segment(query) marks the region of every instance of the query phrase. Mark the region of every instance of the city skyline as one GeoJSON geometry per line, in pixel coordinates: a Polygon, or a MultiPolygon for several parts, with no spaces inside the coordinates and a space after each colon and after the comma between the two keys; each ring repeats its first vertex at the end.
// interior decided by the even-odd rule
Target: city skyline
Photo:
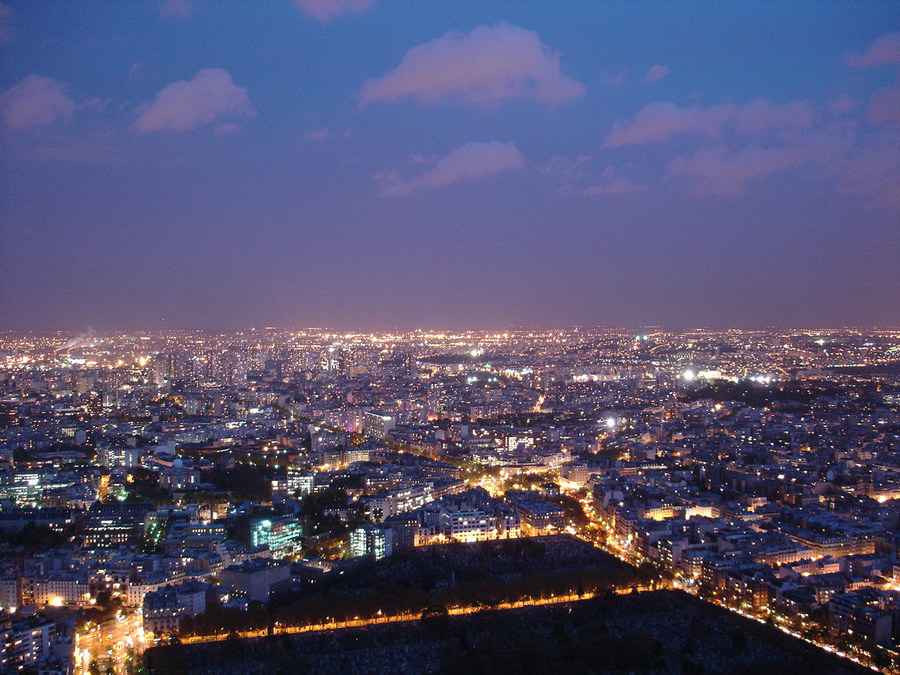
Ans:
{"type": "Polygon", "coordinates": [[[900,227],[900,13],[891,2],[721,6],[714,3],[430,3],[423,6],[372,0],[218,3],[171,0],[139,3],[0,2],[0,329],[72,332],[325,326],[338,330],[547,328],[571,326],[659,326],[665,330],[853,326],[898,328],[900,227]]]}
{"type": "Polygon", "coordinates": [[[227,334],[169,330],[89,335],[0,332],[0,670],[37,668],[62,673],[318,672],[492,673],[503,663],[509,672],[650,672],[785,670],[837,673],[897,673],[900,611],[900,330],[632,331],[583,330],[356,333],[262,329],[227,334]]]}

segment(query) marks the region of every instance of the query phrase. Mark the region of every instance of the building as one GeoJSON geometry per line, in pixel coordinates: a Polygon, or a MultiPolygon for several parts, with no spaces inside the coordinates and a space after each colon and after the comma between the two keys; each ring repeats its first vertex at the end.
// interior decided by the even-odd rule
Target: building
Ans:
{"type": "Polygon", "coordinates": [[[109,548],[123,546],[135,546],[139,543],[144,531],[144,523],[147,515],[154,511],[155,507],[148,503],[128,503],[120,502],[106,503],[96,502],[89,510],[83,521],[84,533],[84,546],[89,547],[109,548]]]}
{"type": "Polygon", "coordinates": [[[184,466],[182,460],[177,458],[172,467],[165,467],[161,469],[159,476],[159,484],[161,488],[171,491],[186,490],[193,488],[199,483],[199,471],[184,466]]]}
{"type": "MultiPolygon", "coordinates": [[[[88,604],[92,596],[88,579],[83,576],[71,573],[61,572],[54,572],[45,576],[37,577],[30,580],[33,594],[33,604],[40,606],[84,606],[88,604]]],[[[27,581],[23,578],[23,585],[27,581]]]]}
{"type": "Polygon", "coordinates": [[[52,648],[56,638],[56,623],[48,618],[32,617],[22,621],[8,621],[2,625],[2,656],[0,656],[0,670],[4,672],[21,670],[26,666],[48,660],[53,656],[52,648]]]}
{"type": "Polygon", "coordinates": [[[466,542],[481,541],[497,538],[496,520],[489,518],[487,513],[483,510],[478,508],[456,510],[442,509],[440,515],[440,526],[442,534],[449,539],[466,542]]]}
{"type": "Polygon", "coordinates": [[[894,634],[900,624],[900,592],[881,591],[873,588],[862,588],[854,591],[834,595],[828,602],[828,608],[832,629],[838,633],[852,632],[880,645],[890,645],[894,634]]]}
{"type": "Polygon", "coordinates": [[[142,607],[144,598],[147,594],[169,585],[171,585],[181,580],[183,575],[173,577],[161,572],[157,572],[154,577],[148,577],[132,579],[128,580],[126,587],[126,604],[130,607],[142,607]]]}
{"type": "Polygon", "coordinates": [[[366,411],[363,416],[363,425],[366,434],[380,439],[384,436],[396,426],[396,420],[394,416],[385,412],[379,411],[366,411]]]}
{"type": "Polygon", "coordinates": [[[388,557],[393,553],[394,541],[394,533],[392,528],[386,526],[366,524],[353,531],[350,536],[350,557],[372,556],[376,560],[388,557]]]}
{"type": "Polygon", "coordinates": [[[251,543],[253,547],[268,546],[274,555],[285,556],[299,552],[303,530],[302,522],[295,516],[291,515],[255,520],[251,522],[251,543]]]}
{"type": "Polygon", "coordinates": [[[273,495],[276,494],[286,497],[297,497],[301,498],[312,494],[315,484],[315,475],[302,473],[295,470],[288,470],[286,477],[273,479],[272,484],[273,495]]]}
{"type": "Polygon", "coordinates": [[[19,584],[15,575],[11,574],[6,574],[0,577],[0,611],[4,611],[14,612],[19,605],[20,601],[19,584]]]}
{"type": "Polygon", "coordinates": [[[212,585],[196,581],[189,581],[178,585],[168,585],[146,594],[143,600],[143,619],[145,631],[158,635],[175,633],[179,630],[181,621],[184,617],[200,615],[206,611],[208,593],[216,588],[212,585]]]}
{"type": "Polygon", "coordinates": [[[563,507],[556,503],[544,501],[540,494],[534,491],[516,490],[509,490],[506,494],[507,500],[519,511],[522,524],[526,533],[543,534],[563,529],[565,525],[565,511],[563,507]]]}
{"type": "Polygon", "coordinates": [[[290,580],[290,563],[262,558],[255,558],[226,568],[220,573],[220,583],[234,592],[243,595],[251,601],[255,600],[267,604],[273,597],[286,588],[290,580]]]}
{"type": "Polygon", "coordinates": [[[360,500],[367,516],[376,522],[381,522],[391,516],[411,511],[435,500],[433,484],[429,482],[387,491],[373,496],[365,497],[360,500]]]}
{"type": "Polygon", "coordinates": [[[109,468],[116,467],[134,467],[140,464],[141,449],[128,445],[115,445],[101,440],[97,445],[97,458],[99,463],[104,466],[109,468]]]}

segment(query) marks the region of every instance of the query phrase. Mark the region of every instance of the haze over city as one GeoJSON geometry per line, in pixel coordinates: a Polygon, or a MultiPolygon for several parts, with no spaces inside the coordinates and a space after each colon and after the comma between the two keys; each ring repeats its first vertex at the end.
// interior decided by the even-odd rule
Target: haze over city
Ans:
{"type": "Polygon", "coordinates": [[[165,2],[2,2],[0,14],[0,328],[31,330],[241,329],[266,326],[365,329],[556,327],[579,325],[741,328],[856,325],[898,327],[900,231],[900,13],[896,2],[687,3],[433,2],[314,0],[221,3],[172,0],[165,2]]]}

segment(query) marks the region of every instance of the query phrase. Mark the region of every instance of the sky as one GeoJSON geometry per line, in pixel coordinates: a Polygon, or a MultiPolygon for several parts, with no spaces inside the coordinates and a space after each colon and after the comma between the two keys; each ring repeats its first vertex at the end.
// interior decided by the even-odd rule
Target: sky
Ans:
{"type": "Polygon", "coordinates": [[[573,326],[696,328],[900,326],[900,2],[857,2],[644,2],[305,0],[1,1],[0,6],[0,330],[244,329],[250,327],[326,327],[345,330],[559,328],[573,326]]]}

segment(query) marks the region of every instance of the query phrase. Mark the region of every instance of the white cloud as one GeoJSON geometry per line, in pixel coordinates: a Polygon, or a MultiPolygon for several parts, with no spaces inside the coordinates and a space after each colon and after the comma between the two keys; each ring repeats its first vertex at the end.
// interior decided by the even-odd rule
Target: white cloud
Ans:
{"type": "Polygon", "coordinates": [[[890,131],[869,137],[857,151],[839,160],[833,170],[838,179],[838,190],[844,193],[858,195],[868,200],[865,204],[871,208],[886,209],[900,212],[900,133],[890,131]]]}
{"type": "Polygon", "coordinates": [[[852,150],[857,139],[852,124],[834,124],[829,127],[811,132],[803,131],[775,145],[767,147],[753,144],[734,150],[722,145],[701,149],[691,156],[677,156],[671,162],[668,169],[668,175],[692,179],[695,193],[702,195],[715,195],[733,198],[746,194],[749,183],[763,176],[806,166],[817,165],[832,173],[844,154],[852,150]]]}
{"type": "Polygon", "coordinates": [[[574,159],[561,155],[554,155],[548,163],[540,169],[540,174],[552,176],[556,175],[561,176],[570,181],[574,181],[580,179],[589,174],[588,166],[594,158],[588,155],[581,155],[574,159]]]}
{"type": "Polygon", "coordinates": [[[900,81],[892,86],[879,89],[873,93],[870,97],[868,109],[868,118],[871,124],[882,124],[886,122],[893,122],[900,125],[900,81]]]}
{"type": "Polygon", "coordinates": [[[409,99],[422,103],[460,102],[477,105],[493,105],[509,99],[527,99],[554,106],[585,95],[584,85],[561,73],[559,55],[541,42],[538,33],[504,22],[492,26],[480,25],[467,34],[454,30],[432,41],[412,48],[403,57],[397,67],[380,78],[367,81],[360,94],[363,103],[409,99]]]}
{"type": "Polygon", "coordinates": [[[190,16],[194,12],[199,0],[164,0],[163,4],[160,10],[160,17],[165,18],[172,18],[182,20],[190,16]]]}
{"type": "Polygon", "coordinates": [[[350,129],[347,129],[343,131],[334,131],[328,126],[307,132],[303,135],[303,139],[307,141],[316,142],[342,138],[349,138],[352,133],[350,129]]]}
{"type": "Polygon", "coordinates": [[[828,109],[830,114],[834,117],[838,117],[852,112],[858,108],[860,104],[857,100],[845,93],[843,93],[829,103],[828,109]]]}
{"type": "Polygon", "coordinates": [[[303,137],[305,140],[314,141],[320,141],[328,139],[331,135],[330,129],[327,127],[322,127],[322,128],[312,131],[305,133],[303,137]]]}
{"type": "Polygon", "coordinates": [[[900,64],[900,32],[892,32],[876,39],[864,53],[856,55],[851,55],[847,60],[851,65],[862,68],[885,64],[900,64]]]}
{"type": "Polygon", "coordinates": [[[586,196],[614,196],[641,192],[647,187],[624,178],[618,177],[607,183],[601,183],[584,188],[570,191],[574,194],[586,196]]]}
{"type": "Polygon", "coordinates": [[[216,128],[214,132],[215,136],[223,136],[240,130],[240,125],[233,123],[223,123],[216,128]]]}
{"type": "Polygon", "coordinates": [[[76,107],[75,101],[67,95],[65,84],[49,77],[31,74],[0,95],[0,113],[6,126],[18,129],[27,129],[47,125],[59,120],[66,121],[71,119],[76,107]]]}
{"type": "Polygon", "coordinates": [[[472,180],[498,173],[520,168],[524,165],[524,159],[513,142],[492,141],[485,143],[468,143],[451,151],[448,155],[430,163],[433,164],[417,177],[406,181],[395,171],[377,175],[376,179],[382,186],[382,194],[393,196],[404,196],[419,188],[439,188],[461,180],[472,180]]]}
{"type": "Polygon", "coordinates": [[[680,107],[671,102],[650,103],[640,110],[632,121],[620,120],[615,123],[611,132],[606,139],[604,145],[608,147],[614,147],[634,144],[662,142],[681,133],[692,133],[704,136],[716,137],[722,125],[732,114],[731,107],[726,105],[713,106],[705,108],[699,105],[680,107]]]}
{"type": "Polygon", "coordinates": [[[671,102],[652,103],[639,110],[633,120],[618,120],[605,140],[605,147],[615,147],[635,144],[658,143],[684,133],[688,133],[711,138],[718,138],[726,126],[746,134],[761,134],[772,131],[804,128],[812,124],[816,115],[814,106],[809,101],[794,101],[783,104],[776,104],[760,97],[743,105],[723,104],[706,107],[698,105],[680,107],[671,102]]]}
{"type": "Polygon", "coordinates": [[[629,194],[646,190],[647,186],[624,177],[620,173],[620,169],[614,166],[607,166],[601,171],[592,166],[594,160],[591,156],[581,155],[574,159],[558,155],[552,158],[548,164],[541,168],[540,173],[549,177],[562,180],[563,184],[558,191],[563,195],[592,196],[613,196],[629,194]]]}
{"type": "Polygon", "coordinates": [[[778,131],[807,128],[813,123],[816,117],[816,111],[812,102],[804,100],[792,101],[782,104],[777,104],[763,98],[757,98],[741,106],[734,107],[733,118],[730,122],[738,131],[749,134],[762,134],[774,130],[778,131]]]}
{"type": "Polygon", "coordinates": [[[653,84],[663,79],[670,73],[670,69],[667,66],[656,64],[650,68],[645,76],[641,80],[642,84],[653,84]]]}
{"type": "Polygon", "coordinates": [[[184,131],[191,130],[223,117],[251,117],[255,115],[247,94],[247,89],[234,84],[229,73],[219,68],[199,70],[192,80],[173,82],[157,93],[153,101],[143,105],[135,124],[136,128],[143,133],[166,130],[173,131],[184,131]]]}
{"type": "Polygon", "coordinates": [[[294,5],[310,16],[320,21],[325,22],[339,17],[344,14],[351,13],[360,13],[372,6],[378,0],[294,0],[294,5]]]}
{"type": "Polygon", "coordinates": [[[682,156],[674,158],[669,167],[669,175],[694,179],[697,193],[734,197],[745,195],[747,183],[753,179],[773,172],[797,167],[802,164],[802,159],[782,148],[763,148],[753,145],[732,154],[725,146],[701,149],[691,157],[682,156]]]}

